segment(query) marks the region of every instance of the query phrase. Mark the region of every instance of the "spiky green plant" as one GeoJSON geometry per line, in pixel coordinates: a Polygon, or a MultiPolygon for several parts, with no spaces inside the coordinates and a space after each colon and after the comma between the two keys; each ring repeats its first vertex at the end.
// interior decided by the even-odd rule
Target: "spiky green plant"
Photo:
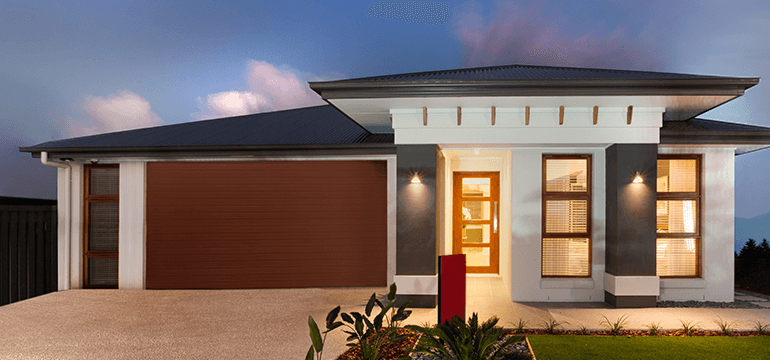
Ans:
{"type": "Polygon", "coordinates": [[[689,336],[693,334],[698,331],[699,327],[699,322],[697,322],[693,324],[692,321],[686,321],[680,320],[682,327],[679,329],[682,330],[686,336],[689,336]]]}
{"type": "Polygon", "coordinates": [[[617,334],[624,329],[627,324],[627,320],[630,316],[627,314],[625,314],[620,317],[614,321],[610,321],[606,316],[602,315],[603,319],[599,323],[600,325],[604,325],[608,327],[610,332],[613,334],[617,334]]]}
{"type": "Polygon", "coordinates": [[[588,334],[588,330],[586,326],[585,325],[581,325],[579,329],[581,333],[581,334],[585,335],[588,334]]]}
{"type": "Polygon", "coordinates": [[[713,321],[718,325],[718,326],[722,334],[727,334],[734,329],[731,327],[737,322],[735,321],[729,323],[725,320],[724,320],[719,316],[718,315],[718,319],[713,321]]]}
{"type": "Polygon", "coordinates": [[[542,322],[543,328],[547,333],[552,334],[555,330],[558,327],[565,324],[569,324],[566,322],[559,322],[554,319],[550,319],[550,320],[542,322]]]}
{"type": "Polygon", "coordinates": [[[516,323],[511,323],[514,327],[514,332],[517,333],[521,333],[524,331],[527,324],[528,323],[521,318],[520,317],[516,323]]]}
{"type": "Polygon", "coordinates": [[[653,335],[657,335],[662,329],[659,322],[658,323],[654,323],[652,322],[646,325],[649,333],[653,335]]]}
{"type": "MultiPolygon", "coordinates": [[[[502,360],[511,357],[505,348],[521,340],[520,337],[511,336],[495,349],[491,346],[504,338],[501,327],[496,326],[499,320],[497,317],[492,317],[479,325],[478,313],[473,313],[467,324],[457,315],[446,321],[433,327],[424,327],[409,325],[405,327],[422,335],[416,347],[408,352],[425,354],[440,358],[464,360],[502,360]]],[[[405,355],[402,359],[409,359],[405,355]]]]}
{"type": "Polygon", "coordinates": [[[754,326],[753,329],[753,330],[757,331],[760,335],[765,334],[770,326],[770,324],[763,324],[759,321],[756,321],[754,326]]]}

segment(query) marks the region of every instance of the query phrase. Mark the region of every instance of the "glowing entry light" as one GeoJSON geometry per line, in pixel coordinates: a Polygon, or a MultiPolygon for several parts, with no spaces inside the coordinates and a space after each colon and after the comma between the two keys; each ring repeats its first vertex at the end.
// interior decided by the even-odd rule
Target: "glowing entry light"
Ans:
{"type": "Polygon", "coordinates": [[[634,183],[643,183],[643,179],[638,173],[633,180],[634,183]]]}
{"type": "Polygon", "coordinates": [[[421,181],[418,176],[415,175],[412,179],[411,182],[413,184],[421,184],[421,181]]]}

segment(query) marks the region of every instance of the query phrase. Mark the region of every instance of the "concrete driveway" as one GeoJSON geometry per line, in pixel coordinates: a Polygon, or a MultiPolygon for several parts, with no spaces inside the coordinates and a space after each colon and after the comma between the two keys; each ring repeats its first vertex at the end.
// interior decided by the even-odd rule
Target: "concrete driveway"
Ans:
{"type": "MultiPolygon", "coordinates": [[[[337,305],[343,305],[343,311],[361,311],[372,292],[384,295],[386,287],[375,288],[242,290],[193,290],[175,291],[133,290],[75,290],[53,293],[0,307],[0,359],[303,359],[311,342],[307,325],[307,315],[312,315],[322,328],[327,312],[337,305]]],[[[344,344],[345,334],[336,329],[328,338],[324,359],[333,359],[347,348],[344,344]]],[[[435,310],[422,310],[426,315],[435,310]]]]}
{"type": "MultiPolygon", "coordinates": [[[[226,290],[76,290],[53,293],[0,307],[0,359],[303,359],[311,342],[308,334],[307,317],[311,314],[322,328],[327,312],[337,305],[341,305],[344,312],[362,311],[371,293],[386,294],[386,287],[357,288],[226,290]]],[[[680,328],[679,320],[692,321],[707,329],[716,329],[715,318],[733,321],[736,329],[750,329],[756,320],[770,325],[770,309],[687,309],[665,308],[633,309],[611,309],[602,303],[517,303],[509,301],[499,278],[469,278],[466,314],[478,311],[481,321],[495,315],[501,318],[500,325],[510,328],[520,317],[528,322],[528,327],[539,328],[544,321],[554,320],[566,324],[560,328],[577,329],[583,325],[590,329],[601,329],[599,322],[604,315],[613,320],[625,314],[630,315],[628,329],[643,329],[649,322],[660,322],[664,329],[680,328]]],[[[333,360],[346,349],[345,336],[338,328],[328,336],[323,359],[333,360]]],[[[408,324],[435,323],[437,314],[435,309],[414,309],[408,324]]]]}

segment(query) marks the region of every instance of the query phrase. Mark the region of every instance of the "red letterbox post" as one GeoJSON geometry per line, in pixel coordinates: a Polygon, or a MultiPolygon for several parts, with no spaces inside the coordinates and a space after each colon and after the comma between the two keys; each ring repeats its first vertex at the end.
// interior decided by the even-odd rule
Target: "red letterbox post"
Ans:
{"type": "Polygon", "coordinates": [[[466,263],[465,254],[458,255],[451,255],[439,256],[438,273],[439,273],[438,296],[438,319],[440,324],[456,315],[457,315],[465,322],[466,288],[466,263]]]}

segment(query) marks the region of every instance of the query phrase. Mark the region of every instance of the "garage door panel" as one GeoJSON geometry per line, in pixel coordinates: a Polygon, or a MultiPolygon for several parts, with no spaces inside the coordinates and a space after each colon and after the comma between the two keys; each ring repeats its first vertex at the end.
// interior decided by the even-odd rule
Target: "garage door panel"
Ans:
{"type": "Polygon", "coordinates": [[[387,266],[387,173],[384,161],[295,161],[297,162],[149,163],[147,170],[147,288],[249,288],[347,286],[385,286],[387,266]]]}

